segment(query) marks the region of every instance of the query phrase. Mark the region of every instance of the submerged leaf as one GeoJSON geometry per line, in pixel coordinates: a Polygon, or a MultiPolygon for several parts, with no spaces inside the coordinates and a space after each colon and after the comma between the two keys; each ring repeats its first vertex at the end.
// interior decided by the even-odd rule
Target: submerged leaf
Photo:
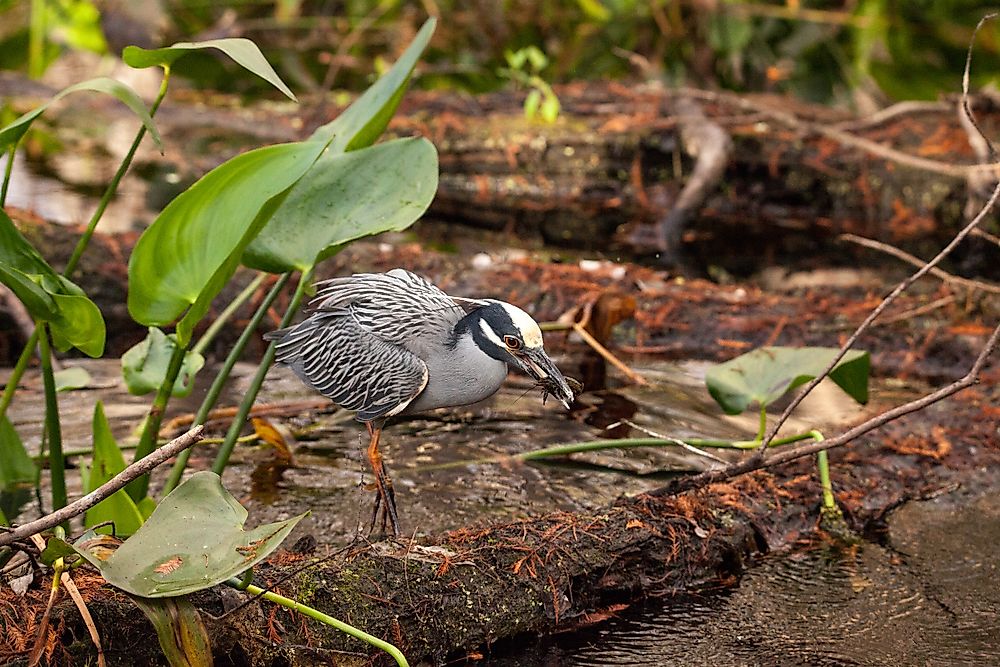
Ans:
{"type": "MultiPolygon", "coordinates": [[[[766,407],[790,391],[818,376],[840,351],[833,348],[819,348],[763,347],[711,368],[706,375],[706,385],[711,395],[727,414],[739,414],[755,403],[766,407]]],[[[868,380],[870,368],[870,358],[867,352],[851,350],[840,361],[828,377],[859,403],[866,403],[868,399],[868,380]]]]}
{"type": "MultiPolygon", "coordinates": [[[[157,390],[165,380],[170,361],[177,347],[176,336],[172,334],[168,335],[155,327],[150,327],[146,338],[125,352],[121,358],[123,377],[129,392],[135,395],[143,395],[157,390]]],[[[184,397],[190,394],[194,387],[194,378],[206,361],[202,354],[187,350],[172,390],[172,396],[184,397]]]]}
{"type": "Polygon", "coordinates": [[[92,383],[92,379],[89,373],[85,368],[78,366],[62,368],[54,373],[55,386],[57,391],[70,391],[87,387],[92,383]]]}
{"type": "Polygon", "coordinates": [[[262,560],[278,547],[295,525],[309,513],[280,522],[265,525],[248,531],[243,529],[248,512],[223,488],[220,477],[210,471],[197,472],[163,499],[143,526],[105,561],[99,564],[102,575],[111,584],[133,595],[155,598],[181,595],[211,587],[243,572],[262,560]]]}

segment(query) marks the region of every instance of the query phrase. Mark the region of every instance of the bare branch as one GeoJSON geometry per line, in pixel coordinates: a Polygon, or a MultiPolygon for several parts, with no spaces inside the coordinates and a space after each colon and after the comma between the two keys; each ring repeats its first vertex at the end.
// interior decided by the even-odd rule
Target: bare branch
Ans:
{"type": "MultiPolygon", "coordinates": [[[[919,268],[924,266],[925,262],[917,257],[891,245],[849,233],[839,235],[839,239],[851,242],[868,248],[886,253],[914,266],[919,268]]],[[[931,274],[945,282],[972,290],[978,290],[991,293],[1000,293],[1000,286],[957,276],[935,267],[930,270],[931,274]]]]}
{"type": "Polygon", "coordinates": [[[192,446],[202,439],[203,426],[199,425],[129,466],[102,486],[61,509],[34,521],[13,528],[8,531],[0,532],[0,548],[16,541],[54,527],[70,519],[83,513],[125,486],[133,480],[149,472],[169,459],[192,446]]]}
{"type": "MultiPolygon", "coordinates": [[[[800,393],[796,395],[764,437],[758,450],[751,459],[763,460],[768,446],[778,431],[802,401],[836,366],[861,335],[872,323],[897,297],[917,280],[931,271],[986,218],[1000,196],[1000,182],[997,182],[990,197],[977,214],[937,255],[899,285],[871,312],[842,346],[839,352],[829,364],[825,370],[808,383],[800,393]]],[[[981,135],[981,130],[972,117],[968,101],[968,85],[972,46],[971,42],[963,78],[963,110],[968,114],[973,125],[981,135]]],[[[993,14],[983,18],[977,26],[977,32],[982,23],[997,15],[993,14]]]]}
{"type": "Polygon", "coordinates": [[[843,145],[858,149],[892,162],[912,168],[947,176],[966,179],[974,177],[988,178],[996,176],[1000,167],[998,163],[962,165],[956,165],[909,154],[866,138],[855,135],[832,126],[802,120],[791,113],[768,107],[753,101],[742,98],[735,94],[716,91],[706,91],[688,88],[682,88],[677,91],[688,96],[711,101],[723,101],[745,110],[760,113],[791,128],[827,137],[843,145]]]}

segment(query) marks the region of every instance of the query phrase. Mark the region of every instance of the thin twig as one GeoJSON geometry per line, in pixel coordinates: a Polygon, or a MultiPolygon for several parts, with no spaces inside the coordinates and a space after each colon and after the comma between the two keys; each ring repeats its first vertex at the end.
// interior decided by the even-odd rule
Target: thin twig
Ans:
{"type": "Polygon", "coordinates": [[[878,325],[882,326],[891,324],[902,321],[906,321],[929,313],[940,308],[953,304],[957,301],[957,297],[953,294],[949,294],[931,302],[880,320],[873,326],[878,325]]]}
{"type": "Polygon", "coordinates": [[[935,113],[945,112],[952,108],[946,102],[933,102],[908,100],[894,104],[863,118],[841,122],[833,125],[836,129],[847,131],[873,127],[882,124],[899,116],[923,113],[935,113]]]}
{"type": "MultiPolygon", "coordinates": [[[[928,273],[959,245],[987,216],[1000,196],[1000,182],[997,182],[989,198],[974,218],[932,259],[917,271],[899,284],[865,319],[854,331],[825,369],[805,386],[803,390],[795,396],[762,440],[759,450],[751,459],[759,463],[764,457],[768,445],[801,402],[836,366],[847,352],[874,321],[900,294],[911,286],[914,282],[928,273]]],[[[967,101],[971,60],[971,54],[967,59],[963,79],[963,102],[967,101]]],[[[968,104],[963,103],[963,109],[970,114],[968,104]]],[[[979,131],[978,126],[973,120],[973,126],[979,131]]]]}
{"type": "Polygon", "coordinates": [[[947,176],[966,179],[975,176],[995,176],[1000,165],[993,163],[987,164],[957,165],[912,155],[863,137],[857,136],[833,127],[803,120],[790,113],[763,106],[733,94],[716,91],[708,91],[686,88],[682,88],[677,91],[690,96],[715,102],[724,102],[736,105],[742,109],[768,115],[771,119],[793,128],[827,137],[841,144],[859,149],[889,161],[916,169],[947,176]]]}
{"type": "Polygon", "coordinates": [[[90,635],[97,653],[97,663],[98,667],[106,667],[106,660],[101,641],[100,636],[95,623],[83,598],[68,572],[63,572],[60,578],[63,586],[70,595],[79,612],[90,635]]]}
{"type": "Polygon", "coordinates": [[[980,229],[976,229],[972,231],[972,235],[982,238],[996,245],[1000,246],[1000,237],[980,229]]]}
{"type": "Polygon", "coordinates": [[[729,464],[726,460],[674,437],[659,433],[635,423],[627,419],[622,419],[606,427],[605,430],[610,430],[621,424],[625,424],[652,437],[669,441],[696,455],[707,458],[711,460],[724,465],[729,464]]]}
{"type": "Polygon", "coordinates": [[[980,373],[986,361],[995,350],[1000,339],[1000,325],[998,325],[966,375],[957,381],[919,398],[882,413],[856,426],[833,438],[801,445],[788,446],[773,450],[766,456],[755,455],[737,463],[731,464],[724,468],[707,471],[696,475],[680,478],[647,493],[652,496],[667,496],[702,487],[753,471],[785,463],[823,451],[844,445],[872,430],[910,413],[921,410],[979,382],[980,373]]]}
{"type": "MultiPolygon", "coordinates": [[[[925,261],[891,245],[867,238],[848,233],[839,235],[839,239],[857,244],[867,248],[883,252],[919,268],[925,266],[925,261]]],[[[993,293],[1000,293],[1000,286],[956,276],[936,267],[930,270],[930,274],[945,282],[964,287],[971,290],[978,290],[993,293]]]]}
{"type": "Polygon", "coordinates": [[[961,106],[968,121],[976,131],[981,139],[985,144],[989,153],[988,157],[995,158],[996,152],[992,143],[985,134],[973,115],[970,105],[968,92],[970,84],[970,74],[972,57],[976,38],[980,30],[984,24],[1000,15],[994,12],[986,15],[980,19],[969,41],[965,66],[963,74],[962,84],[963,92],[961,102],[961,106]]]}
{"type": "Polygon", "coordinates": [[[196,427],[161,447],[142,459],[132,464],[99,488],[58,510],[37,520],[18,526],[5,532],[0,532],[0,547],[8,545],[16,541],[43,531],[53,527],[83,513],[142,475],[146,474],[169,459],[200,441],[202,437],[203,426],[196,427]]]}
{"type": "Polygon", "coordinates": [[[573,328],[580,337],[593,349],[607,361],[617,368],[633,382],[640,385],[648,385],[649,383],[642,375],[629,367],[612,353],[595,338],[579,323],[574,323],[573,328]]]}

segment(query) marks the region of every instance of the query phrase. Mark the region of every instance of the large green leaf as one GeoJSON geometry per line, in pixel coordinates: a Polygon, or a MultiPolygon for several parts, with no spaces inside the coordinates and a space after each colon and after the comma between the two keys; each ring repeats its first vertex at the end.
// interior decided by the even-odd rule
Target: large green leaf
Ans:
{"type": "Polygon", "coordinates": [[[97,306],[87,298],[78,286],[56,273],[20,232],[2,209],[0,209],[0,281],[14,292],[34,318],[50,322],[54,342],[57,348],[64,351],[70,347],[76,347],[92,357],[99,357],[103,352],[106,333],[104,321],[97,306]]]}
{"type": "Polygon", "coordinates": [[[145,68],[164,65],[168,66],[182,56],[194,50],[213,48],[220,50],[241,66],[270,83],[292,100],[296,100],[295,96],[275,72],[253,41],[243,38],[225,38],[195,42],[187,42],[177,43],[169,47],[151,50],[147,50],[134,46],[126,46],[123,52],[123,60],[130,66],[136,68],[145,68]]]}
{"type": "Polygon", "coordinates": [[[145,231],[137,243],[130,258],[128,308],[135,320],[150,327],[166,325],[189,310],[177,328],[178,342],[186,347],[190,340],[191,332],[237,267],[244,248],[261,229],[289,189],[314,163],[326,146],[321,142],[302,142],[270,146],[239,155],[214,169],[172,201],[145,231]]]}
{"type": "Polygon", "coordinates": [[[17,143],[28,130],[33,122],[53,103],[71,93],[81,91],[93,91],[105,93],[122,101],[142,122],[150,133],[158,147],[162,150],[162,141],[146,107],[139,96],[127,84],[105,77],[98,77],[67,87],[40,106],[24,114],[0,130],[0,153],[17,143]]]}
{"type": "Polygon", "coordinates": [[[163,499],[143,526],[104,562],[87,555],[88,560],[100,569],[103,577],[111,584],[133,595],[151,598],[178,596],[211,587],[254,566],[276,549],[292,529],[308,512],[281,522],[264,525],[249,531],[243,530],[248,512],[223,488],[220,477],[208,470],[194,474],[163,499]]]}
{"type": "MultiPolygon", "coordinates": [[[[159,328],[151,327],[148,332],[147,337],[125,352],[121,359],[123,375],[128,391],[135,395],[143,395],[157,390],[165,380],[170,360],[177,346],[175,334],[166,335],[159,328]]],[[[192,351],[187,351],[172,389],[172,396],[184,397],[190,394],[194,386],[194,377],[206,362],[202,354],[192,351]]]]}
{"type": "Polygon", "coordinates": [[[437,191],[438,165],[436,149],[428,140],[421,138],[397,140],[344,154],[328,153],[320,158],[292,190],[267,225],[244,253],[244,263],[255,268],[278,273],[296,270],[306,272],[316,263],[334,253],[345,243],[365,236],[408,227],[425,212],[437,191]]]}
{"type": "Polygon", "coordinates": [[[330,151],[334,153],[346,152],[372,145],[384,131],[395,112],[402,97],[415,65],[429,42],[436,26],[436,19],[430,18],[422,27],[406,50],[389,71],[367,90],[349,107],[331,122],[318,128],[312,136],[313,140],[330,141],[330,151]]]}
{"type": "MultiPolygon", "coordinates": [[[[706,384],[710,393],[727,414],[739,414],[755,403],[765,407],[795,388],[811,380],[821,373],[840,350],[832,348],[763,347],[711,368],[706,375],[706,384]]],[[[828,376],[857,402],[866,403],[868,399],[868,380],[870,368],[870,358],[867,352],[850,350],[828,376]]]]}
{"type": "MultiPolygon", "coordinates": [[[[121,451],[116,443],[105,415],[102,402],[98,401],[95,406],[92,425],[93,433],[93,458],[85,486],[85,492],[90,493],[104,484],[124,469],[126,465],[121,451]]],[[[90,509],[85,513],[84,524],[88,527],[111,520],[114,524],[116,535],[133,535],[143,523],[143,519],[133,500],[124,489],[120,489],[90,509]]]]}

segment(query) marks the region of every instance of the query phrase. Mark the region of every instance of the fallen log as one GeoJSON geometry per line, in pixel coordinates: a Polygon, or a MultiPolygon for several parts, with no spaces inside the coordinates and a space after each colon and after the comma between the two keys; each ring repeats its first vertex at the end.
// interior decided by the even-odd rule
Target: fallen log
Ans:
{"type": "MultiPolygon", "coordinates": [[[[760,266],[762,258],[816,253],[825,241],[846,232],[902,245],[915,252],[953,234],[969,207],[978,208],[994,170],[977,166],[982,159],[954,100],[931,103],[902,103],[866,119],[778,96],[751,96],[610,82],[587,82],[557,87],[563,111],[558,121],[550,125],[523,119],[523,93],[507,91],[472,98],[451,93],[410,91],[389,130],[397,135],[422,134],[432,139],[440,152],[441,185],[429,217],[483,228],[516,231],[557,245],[652,254],[658,248],[640,230],[673,214],[684,217],[682,250],[693,258],[743,272],[760,266]],[[688,182],[699,175],[696,156],[689,153],[711,151],[729,159],[706,169],[712,176],[696,197],[683,195],[688,182]],[[692,107],[715,128],[708,147],[703,137],[693,141],[692,107]]],[[[307,100],[300,108],[283,105],[211,105],[192,112],[182,104],[166,104],[157,118],[167,145],[166,158],[147,146],[136,161],[135,172],[156,175],[166,163],[177,183],[188,183],[242,148],[308,136],[311,126],[333,118],[341,109],[307,100]],[[191,155],[193,137],[201,144],[224,148],[191,155]],[[325,118],[315,119],[316,108],[329,109],[325,118]]],[[[988,136],[1000,127],[1000,114],[992,97],[973,99],[973,111],[988,136]]],[[[980,267],[998,266],[997,255],[977,256],[993,246],[980,242],[966,253],[980,267]]],[[[96,115],[125,113],[113,105],[102,105],[96,115]]],[[[19,90],[12,82],[0,80],[0,87],[19,90]]],[[[81,122],[67,114],[61,122],[81,122]]],[[[163,198],[160,182],[153,198],[163,198]]]]}

